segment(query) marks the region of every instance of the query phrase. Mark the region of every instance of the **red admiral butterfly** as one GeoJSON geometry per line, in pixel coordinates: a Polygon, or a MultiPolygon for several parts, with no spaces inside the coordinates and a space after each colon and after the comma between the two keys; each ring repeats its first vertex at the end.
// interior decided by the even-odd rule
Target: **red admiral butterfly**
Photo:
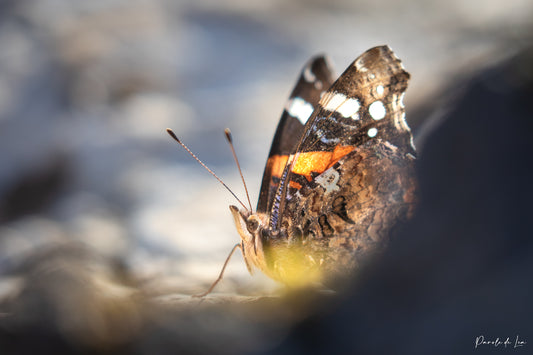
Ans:
{"type": "MultiPolygon", "coordinates": [[[[335,82],[324,56],[313,58],[304,68],[283,113],[275,134],[264,173],[256,212],[246,209],[240,210],[235,206],[229,206],[241,239],[231,252],[240,248],[249,271],[256,267],[272,278],[292,286],[301,286],[349,274],[369,254],[381,248],[394,225],[399,221],[405,220],[413,212],[416,186],[413,174],[415,155],[411,132],[405,120],[403,99],[410,76],[388,46],[381,46],[370,49],[355,60],[335,82]]],[[[223,275],[225,264],[220,276],[206,294],[210,292],[223,275]]]]}

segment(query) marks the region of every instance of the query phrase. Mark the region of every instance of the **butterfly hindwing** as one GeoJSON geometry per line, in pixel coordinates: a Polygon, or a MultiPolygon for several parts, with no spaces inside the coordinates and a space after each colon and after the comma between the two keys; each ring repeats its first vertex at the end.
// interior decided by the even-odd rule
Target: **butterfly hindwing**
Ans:
{"type": "Polygon", "coordinates": [[[286,164],[288,156],[295,148],[304,131],[305,124],[317,106],[322,93],[331,86],[333,79],[325,56],[318,56],[313,58],[305,65],[285,107],[276,131],[266,165],[263,177],[257,209],[258,212],[266,212],[270,210],[275,196],[282,172],[286,164]]]}

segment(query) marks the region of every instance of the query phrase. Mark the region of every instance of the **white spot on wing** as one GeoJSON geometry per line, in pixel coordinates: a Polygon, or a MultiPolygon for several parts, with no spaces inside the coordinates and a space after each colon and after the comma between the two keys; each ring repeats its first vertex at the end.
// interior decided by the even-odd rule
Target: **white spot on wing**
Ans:
{"type": "Polygon", "coordinates": [[[379,120],[383,119],[386,115],[386,110],[382,102],[378,100],[378,101],[373,102],[369,107],[369,112],[371,116],[374,120],[379,120]]]}
{"type": "Polygon", "coordinates": [[[330,92],[332,93],[326,93],[321,101],[326,101],[324,106],[323,106],[325,110],[332,111],[336,111],[339,106],[343,104],[346,100],[347,98],[344,94],[335,92],[330,92]]]}
{"type": "Polygon", "coordinates": [[[364,60],[365,59],[361,58],[354,63],[357,70],[361,72],[366,72],[368,70],[364,65],[364,60]]]}
{"type": "Polygon", "coordinates": [[[376,136],[378,132],[379,131],[375,128],[373,127],[369,129],[367,133],[370,138],[371,136],[371,138],[376,136]]]}
{"type": "Polygon", "coordinates": [[[337,112],[338,112],[343,116],[347,118],[348,117],[352,116],[357,113],[360,107],[359,100],[355,99],[348,98],[341,106],[337,108],[337,112]]]}
{"type": "Polygon", "coordinates": [[[334,169],[335,168],[330,168],[323,173],[317,177],[315,179],[316,184],[317,183],[321,186],[326,190],[325,193],[327,194],[332,192],[337,191],[340,189],[338,185],[337,184],[339,180],[340,176],[339,172],[334,169]]]}
{"type": "Polygon", "coordinates": [[[382,96],[384,92],[384,87],[382,85],[378,85],[376,88],[376,91],[377,95],[382,96]]]}
{"type": "Polygon", "coordinates": [[[287,107],[287,112],[292,116],[297,118],[304,126],[308,119],[311,115],[314,109],[312,105],[306,101],[299,97],[294,97],[289,103],[287,107]]]}
{"type": "Polygon", "coordinates": [[[312,72],[310,67],[306,67],[303,72],[303,76],[306,81],[311,83],[312,82],[316,81],[317,78],[316,77],[313,72],[312,72]]]}
{"type": "Polygon", "coordinates": [[[335,92],[331,92],[324,95],[321,101],[325,110],[338,112],[341,115],[346,118],[354,116],[359,111],[360,105],[359,100],[350,98],[347,98],[344,94],[335,92]]]}

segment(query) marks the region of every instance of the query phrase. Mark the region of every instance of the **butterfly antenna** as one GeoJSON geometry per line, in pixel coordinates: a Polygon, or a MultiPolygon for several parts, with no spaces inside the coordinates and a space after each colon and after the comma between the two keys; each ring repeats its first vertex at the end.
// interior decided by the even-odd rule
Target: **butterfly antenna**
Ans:
{"type": "Polygon", "coordinates": [[[182,143],[172,130],[169,128],[165,129],[169,135],[188,152],[196,161],[200,164],[212,175],[228,190],[243,207],[244,209],[248,209],[246,207],[230,188],[211,170],[187,147],[184,143],[182,143]]]}
{"type": "Polygon", "coordinates": [[[232,152],[234,159],[236,163],[245,189],[246,195],[250,208],[250,212],[253,212],[252,205],[250,199],[249,194],[241,168],[235,151],[231,134],[231,133],[228,127],[224,131],[232,152]]]}

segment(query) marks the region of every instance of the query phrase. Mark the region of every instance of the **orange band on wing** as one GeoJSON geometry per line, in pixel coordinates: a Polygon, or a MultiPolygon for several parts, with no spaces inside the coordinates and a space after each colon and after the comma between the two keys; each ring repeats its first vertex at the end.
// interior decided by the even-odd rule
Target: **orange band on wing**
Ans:
{"type": "Polygon", "coordinates": [[[302,188],[302,185],[299,183],[295,181],[291,180],[290,182],[289,180],[289,186],[292,188],[298,189],[298,190],[302,188]]]}
{"type": "Polygon", "coordinates": [[[337,145],[332,152],[304,152],[298,154],[293,166],[292,171],[293,173],[305,176],[308,181],[312,181],[311,173],[320,174],[335,164],[343,157],[355,149],[353,146],[343,146],[337,145]]]}
{"type": "Polygon", "coordinates": [[[289,156],[287,155],[274,155],[270,157],[269,157],[267,162],[267,166],[270,168],[271,176],[273,177],[280,178],[286,165],[289,156]]]}
{"type": "MultiPolygon", "coordinates": [[[[271,178],[270,182],[272,186],[276,186],[272,178],[276,178],[280,179],[289,157],[288,155],[274,155],[269,158],[268,157],[267,166],[271,174],[271,178]]],[[[303,186],[297,182],[293,181],[289,181],[289,186],[292,188],[299,189],[303,186]]]]}

